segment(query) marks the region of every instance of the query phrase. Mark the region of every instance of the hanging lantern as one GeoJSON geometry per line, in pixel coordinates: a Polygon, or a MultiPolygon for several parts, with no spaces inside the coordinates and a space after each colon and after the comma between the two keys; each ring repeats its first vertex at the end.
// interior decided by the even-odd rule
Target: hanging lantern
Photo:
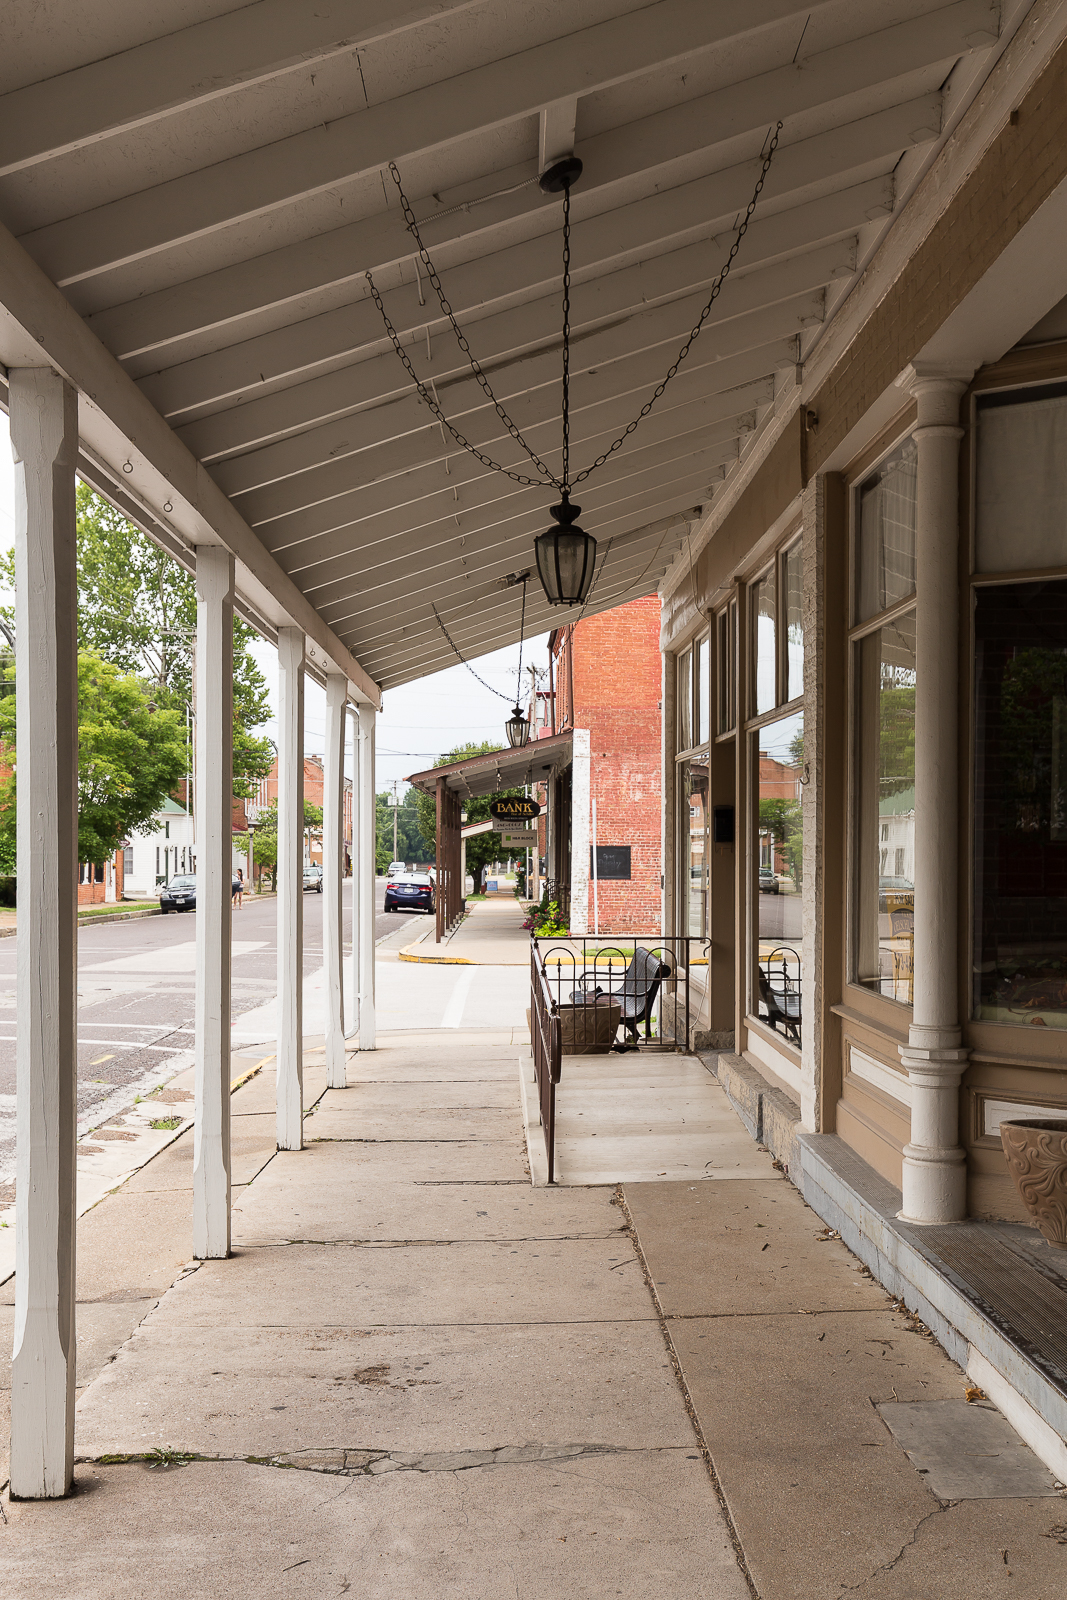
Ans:
{"type": "Polygon", "coordinates": [[[578,527],[576,520],[581,511],[580,507],[571,504],[566,496],[562,503],[550,508],[550,513],[559,525],[535,538],[535,552],[538,574],[548,602],[554,605],[568,605],[583,604],[589,593],[594,576],[597,548],[596,540],[578,527]]]}
{"type": "Polygon", "coordinates": [[[509,744],[513,748],[524,748],[528,742],[530,735],[530,721],[524,717],[520,707],[516,705],[512,715],[505,724],[505,728],[509,744]]]}

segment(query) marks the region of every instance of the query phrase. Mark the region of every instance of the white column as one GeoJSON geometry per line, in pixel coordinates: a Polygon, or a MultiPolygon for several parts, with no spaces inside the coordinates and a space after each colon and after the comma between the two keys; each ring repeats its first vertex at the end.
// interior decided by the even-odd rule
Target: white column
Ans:
{"type": "Polygon", "coordinates": [[[286,627],[278,632],[279,688],[277,967],[279,1018],[277,1049],[277,1142],[280,1149],[302,1149],[303,836],[304,708],[304,635],[300,629],[286,627]]]}
{"type": "Polygon", "coordinates": [[[359,847],[356,864],[357,879],[352,892],[358,896],[359,943],[359,1037],[360,1051],[376,1049],[375,981],[376,849],[375,739],[376,713],[372,707],[361,706],[359,710],[359,750],[358,773],[359,805],[359,847]]]}
{"type": "Polygon", "coordinates": [[[202,545],[197,549],[196,723],[197,754],[194,807],[197,848],[194,1165],[193,1170],[193,1254],[198,1259],[225,1258],[230,1252],[230,1171],[232,836],[232,686],[234,559],[226,549],[202,545]]]}
{"type": "Polygon", "coordinates": [[[899,1050],[912,1087],[911,1140],[903,1151],[903,1219],[933,1225],[960,1220],[966,1215],[966,1166],[958,1135],[960,1078],[966,1058],[959,1020],[957,857],[959,847],[958,790],[958,510],[959,402],[971,373],[914,370],[909,383],[918,405],[917,446],[914,960],[913,1016],[907,1045],[899,1050]]]}
{"type": "Polygon", "coordinates": [[[335,1089],[346,1087],[346,1064],[344,1028],[342,888],[344,861],[344,742],[348,685],[345,675],[331,673],[327,675],[324,780],[323,831],[323,949],[327,1004],[325,1043],[328,1084],[335,1089]]]}
{"type": "Polygon", "coordinates": [[[573,732],[572,755],[570,930],[572,934],[585,935],[589,928],[590,840],[590,730],[575,728],[573,732]]]}
{"type": "Polygon", "coordinates": [[[360,799],[359,716],[354,708],[349,708],[348,723],[351,733],[352,763],[352,844],[351,848],[352,870],[351,899],[351,950],[345,996],[344,1014],[346,1027],[346,1039],[352,1040],[359,1032],[360,1007],[359,1003],[360,973],[360,902],[359,890],[362,850],[360,831],[361,804],[360,799]]]}
{"type": "Polygon", "coordinates": [[[53,1498],[69,1493],[73,1477],[75,1362],[76,919],[77,873],[77,688],[74,467],[77,453],[77,394],[51,370],[27,368],[10,371],[10,429],[15,468],[16,648],[18,925],[17,934],[17,1189],[15,1311],[11,1391],[11,1498],[53,1498]]]}

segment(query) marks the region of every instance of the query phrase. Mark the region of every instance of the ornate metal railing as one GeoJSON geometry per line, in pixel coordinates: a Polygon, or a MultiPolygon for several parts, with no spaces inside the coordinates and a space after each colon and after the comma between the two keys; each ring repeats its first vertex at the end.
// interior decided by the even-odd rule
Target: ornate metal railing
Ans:
{"type": "Polygon", "coordinates": [[[548,1183],[554,1183],[555,1093],[561,1070],[561,1022],[538,959],[537,942],[531,941],[531,1030],[534,1072],[538,1095],[539,1110],[547,1157],[548,1183]]]}

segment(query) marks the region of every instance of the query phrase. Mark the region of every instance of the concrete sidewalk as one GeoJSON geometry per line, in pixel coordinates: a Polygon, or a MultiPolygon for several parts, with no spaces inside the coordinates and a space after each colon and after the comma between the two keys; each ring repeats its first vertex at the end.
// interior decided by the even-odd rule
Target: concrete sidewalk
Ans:
{"type": "Polygon", "coordinates": [[[400,960],[432,963],[501,966],[528,966],[530,961],[530,933],[522,927],[526,915],[523,904],[513,896],[495,895],[484,901],[471,903],[467,915],[454,931],[438,944],[435,938],[435,926],[431,923],[418,938],[400,950],[400,960]]]}
{"type": "MultiPolygon", "coordinates": [[[[986,1600],[1056,1600],[1063,1594],[1067,1509],[1051,1478],[987,1402],[966,1403],[966,1380],[920,1325],[886,1296],[755,1144],[736,1178],[532,1189],[519,1107],[520,1040],[514,1028],[382,1033],[378,1051],[351,1058],[352,1087],[323,1092],[321,1067],[309,1062],[306,1150],[274,1152],[274,1075],[266,1068],[234,1094],[235,1202],[233,1259],[191,1263],[191,1138],[184,1134],[80,1222],[77,1494],[65,1503],[3,1503],[0,1549],[4,1600],[119,1600],[360,1595],[369,1599],[672,1600],[986,1600]]],[[[736,1132],[707,1127],[708,1158],[736,1132]]],[[[0,1291],[9,1324],[13,1282],[0,1291]]]]}

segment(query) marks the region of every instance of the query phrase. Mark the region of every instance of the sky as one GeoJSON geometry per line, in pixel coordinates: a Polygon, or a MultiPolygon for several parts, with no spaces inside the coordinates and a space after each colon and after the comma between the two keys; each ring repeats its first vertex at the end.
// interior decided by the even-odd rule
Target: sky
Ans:
{"type": "MultiPolygon", "coordinates": [[[[466,742],[505,741],[504,724],[514,703],[519,652],[517,645],[477,659],[474,669],[497,693],[483,687],[461,663],[409,685],[385,692],[383,713],[377,719],[376,787],[380,793],[396,782],[402,790],[405,777],[432,765],[435,758],[466,742]]],[[[0,550],[10,550],[14,540],[13,472],[6,415],[0,410],[0,550]]],[[[325,692],[309,679],[305,691],[305,754],[320,754],[324,751],[325,692]]],[[[265,639],[253,645],[253,651],[267,681],[272,707],[277,706],[277,652],[265,639]]],[[[528,695],[529,677],[524,668],[532,662],[543,672],[547,666],[547,634],[526,642],[523,652],[523,677],[528,695]]],[[[274,719],[258,731],[274,739],[278,737],[274,719]]],[[[0,604],[10,599],[0,591],[0,604]]]]}

